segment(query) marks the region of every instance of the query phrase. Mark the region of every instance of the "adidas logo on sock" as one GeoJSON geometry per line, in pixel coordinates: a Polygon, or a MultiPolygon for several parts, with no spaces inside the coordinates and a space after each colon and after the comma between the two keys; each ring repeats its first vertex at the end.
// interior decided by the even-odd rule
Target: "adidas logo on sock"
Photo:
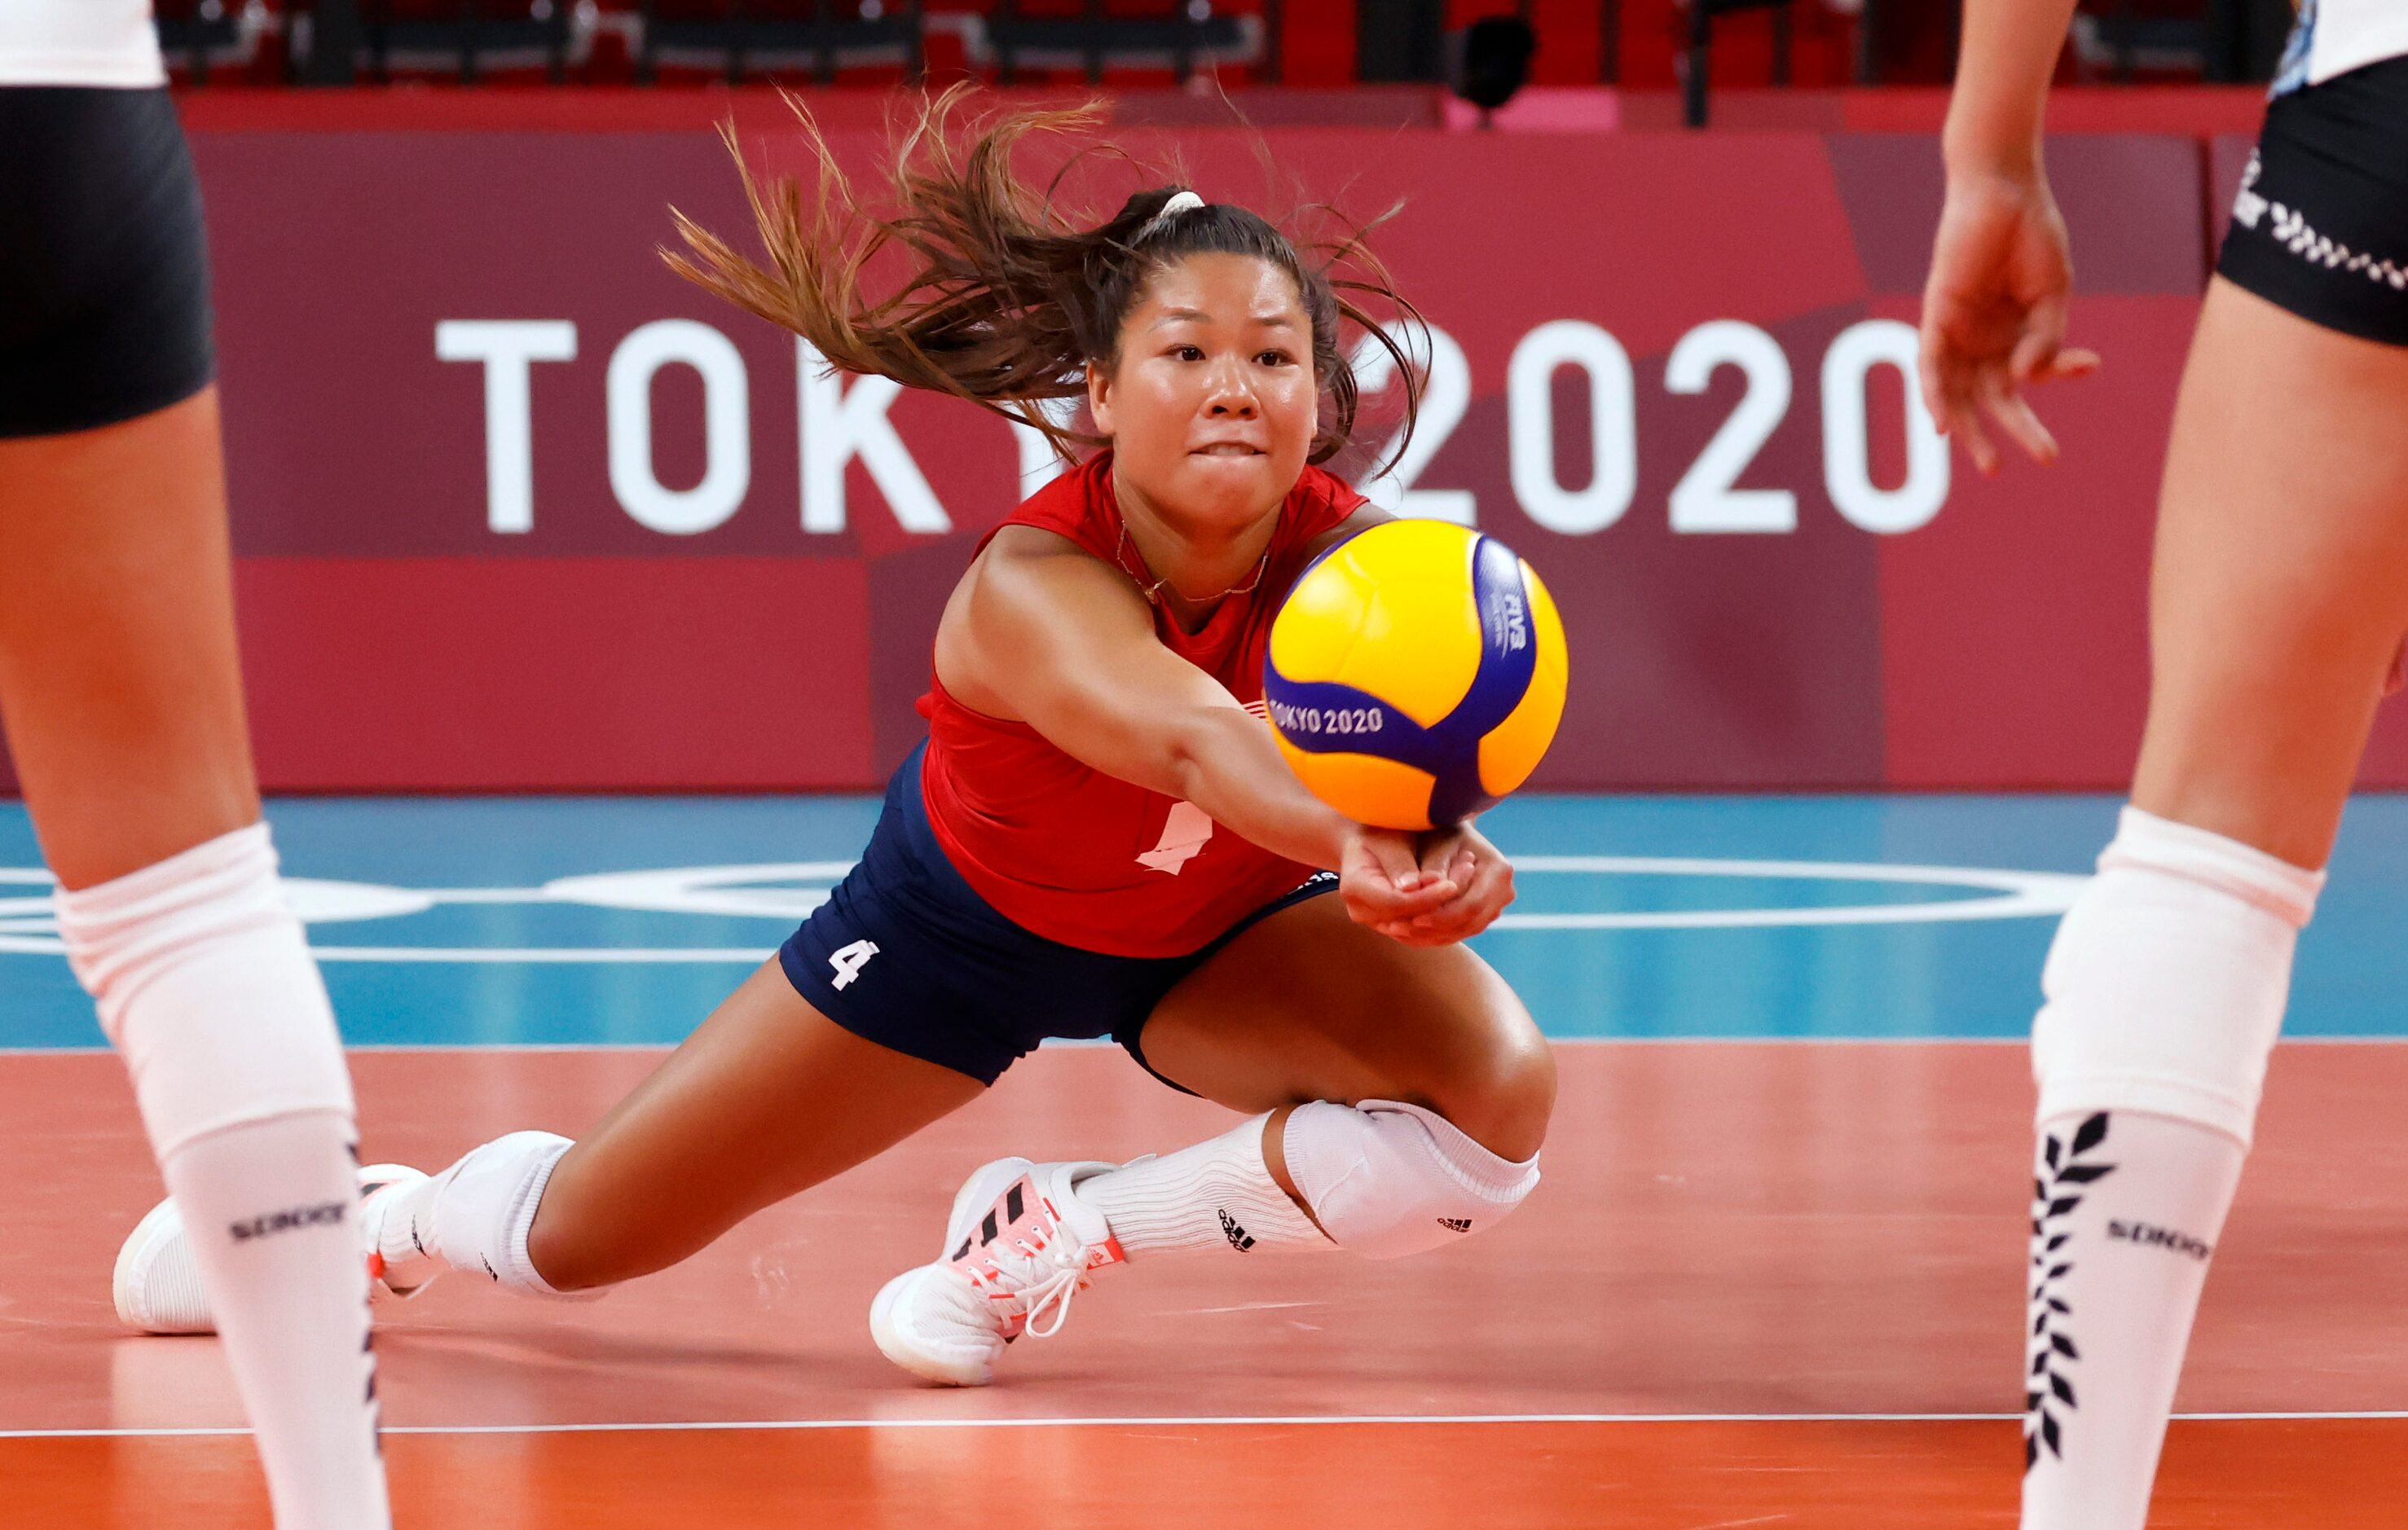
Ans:
{"type": "Polygon", "coordinates": [[[1472,1227],[1471,1220],[1466,1219],[1442,1218],[1439,1219],[1440,1225],[1453,1232],[1460,1234],[1469,1233],[1472,1227]]]}
{"type": "Polygon", "coordinates": [[[1242,1252],[1251,1251],[1255,1242],[1225,1208],[1218,1212],[1220,1223],[1226,1237],[1235,1251],[1242,1252]]]}

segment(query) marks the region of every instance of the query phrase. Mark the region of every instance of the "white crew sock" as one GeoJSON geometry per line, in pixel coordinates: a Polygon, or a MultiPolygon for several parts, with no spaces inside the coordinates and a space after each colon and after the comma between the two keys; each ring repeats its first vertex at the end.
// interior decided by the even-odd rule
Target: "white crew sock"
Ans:
{"type": "Polygon", "coordinates": [[[72,964],[130,1072],[146,1131],[184,1223],[255,1437],[280,1530],[373,1530],[389,1523],[376,1423],[364,1273],[358,1246],[352,1096],[330,1008],[299,924],[283,901],[267,828],[254,823],[108,883],[55,896],[56,918],[72,964]]]}
{"type": "Polygon", "coordinates": [[[382,1261],[384,1280],[397,1290],[411,1290],[448,1268],[479,1273],[521,1294],[569,1299],[597,1297],[601,1291],[563,1293],[547,1282],[528,1258],[527,1240],[551,1174],[572,1142],[551,1133],[523,1131],[485,1143],[434,1177],[397,1187],[379,1196],[372,1209],[371,1243],[382,1261]]]}
{"type": "Polygon", "coordinates": [[[1268,1249],[1326,1249],[1333,1246],[1270,1175],[1262,1151],[1268,1112],[1219,1137],[1167,1155],[1146,1159],[1078,1182],[1075,1193],[1083,1203],[1103,1214],[1124,1251],[1131,1256],[1184,1250],[1226,1250],[1243,1253],[1268,1249]]]}
{"type": "Polygon", "coordinates": [[[2243,1147],[2220,1131],[2168,1118],[2118,1111],[2061,1117],[2043,1123],[2036,1177],[2027,1338],[2027,1461],[2022,1523],[2026,1530],[2142,1530],[2196,1308],[2244,1163],[2243,1147]]]}

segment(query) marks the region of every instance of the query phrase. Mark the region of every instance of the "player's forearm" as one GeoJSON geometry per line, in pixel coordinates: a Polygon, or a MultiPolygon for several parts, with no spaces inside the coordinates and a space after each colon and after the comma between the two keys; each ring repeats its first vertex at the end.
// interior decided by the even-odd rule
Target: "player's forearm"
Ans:
{"type": "Polygon", "coordinates": [[[1951,174],[2032,173],[2039,169],[2046,95],[2076,0],[1965,0],[1958,69],[1942,142],[1951,174]]]}
{"type": "Polygon", "coordinates": [[[1201,708],[1180,728],[1173,749],[1172,769],[1180,795],[1220,824],[1258,846],[1305,865],[1336,869],[1351,822],[1310,794],[1280,755],[1265,722],[1236,708],[1201,708]]]}

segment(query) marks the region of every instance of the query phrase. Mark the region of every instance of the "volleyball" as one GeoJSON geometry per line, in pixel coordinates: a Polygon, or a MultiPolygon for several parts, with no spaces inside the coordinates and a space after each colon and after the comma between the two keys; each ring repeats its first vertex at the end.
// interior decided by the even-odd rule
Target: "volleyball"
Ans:
{"type": "Polygon", "coordinates": [[[1402,831],[1455,824],[1520,787],[1543,756],[1561,720],[1567,683],[1566,638],[1553,600],[1532,568],[1495,538],[1448,522],[1416,520],[1382,523],[1330,549],[1307,567],[1274,620],[1263,679],[1267,711],[1283,756],[1313,794],[1358,822],[1402,831]]]}

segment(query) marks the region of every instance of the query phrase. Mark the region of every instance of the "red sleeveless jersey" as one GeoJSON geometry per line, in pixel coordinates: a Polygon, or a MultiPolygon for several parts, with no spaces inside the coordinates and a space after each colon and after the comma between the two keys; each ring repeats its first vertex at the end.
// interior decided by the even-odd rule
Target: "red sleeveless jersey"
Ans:
{"type": "MultiPolygon", "coordinates": [[[[1311,871],[1217,826],[1193,806],[1095,770],[1054,746],[1026,723],[990,718],[957,702],[932,675],[931,691],[918,705],[931,725],[923,768],[924,801],[936,836],[956,871],[995,909],[1032,934],[1088,951],[1136,957],[1182,956],[1202,948],[1257,908],[1297,886],[1311,871]]],[[[1208,673],[1260,717],[1263,670],[1271,622],[1315,539],[1345,520],[1365,501],[1351,486],[1310,465],[1282,506],[1264,577],[1254,592],[1225,598],[1199,633],[1186,633],[1159,607],[1154,612],[1156,635],[1164,645],[1208,673]]],[[[1003,523],[1054,531],[1106,563],[1116,563],[1123,532],[1107,450],[1038,492],[1003,523]]]]}

